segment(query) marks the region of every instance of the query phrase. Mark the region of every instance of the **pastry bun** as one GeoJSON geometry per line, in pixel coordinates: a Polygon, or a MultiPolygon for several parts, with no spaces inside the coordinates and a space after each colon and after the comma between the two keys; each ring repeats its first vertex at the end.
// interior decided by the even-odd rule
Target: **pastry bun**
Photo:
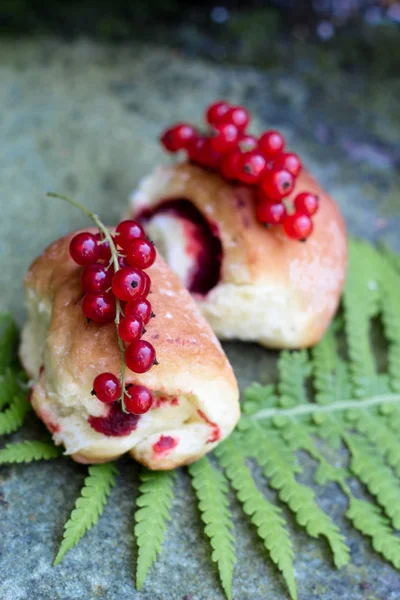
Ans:
{"type": "Polygon", "coordinates": [[[129,215],[143,221],[149,235],[172,268],[195,297],[204,315],[220,340],[235,339],[256,342],[272,348],[298,348],[311,346],[321,339],[337,308],[345,279],[347,252],[345,225],[338,208],[332,199],[307,172],[303,171],[297,179],[294,195],[305,190],[319,195],[320,207],[314,218],[314,231],[305,243],[292,240],[285,235],[281,226],[267,229],[256,220],[253,188],[230,184],[219,175],[190,164],[181,164],[176,166],[159,167],[141,183],[130,199],[129,215]]]}
{"type": "Polygon", "coordinates": [[[144,338],[154,344],[159,364],[146,373],[138,375],[127,370],[126,383],[139,383],[151,389],[155,399],[152,410],[139,417],[122,413],[119,403],[104,404],[91,394],[93,379],[101,372],[120,373],[120,359],[114,322],[103,326],[88,322],[81,309],[80,269],[69,256],[70,234],[53,243],[33,264],[26,275],[25,284],[28,320],[23,330],[20,354],[23,364],[34,383],[32,402],[34,409],[50,430],[56,443],[64,445],[67,453],[78,462],[93,463],[108,461],[128,452],[137,460],[151,469],[170,469],[196,460],[214,447],[232,431],[239,418],[238,388],[232,369],[217,339],[190,295],[160,256],[148,271],[152,281],[151,304],[156,317],[149,322],[144,338]],[[97,424],[95,429],[89,424],[93,418],[97,424]]]}

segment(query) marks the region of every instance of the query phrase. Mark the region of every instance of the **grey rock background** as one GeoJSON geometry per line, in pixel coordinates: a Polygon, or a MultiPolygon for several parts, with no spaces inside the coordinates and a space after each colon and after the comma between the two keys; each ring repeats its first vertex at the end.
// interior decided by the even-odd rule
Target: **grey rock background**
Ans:
{"type": "MultiPolygon", "coordinates": [[[[400,177],[399,173],[400,71],[379,71],[380,57],[361,72],[345,71],[329,52],[294,46],[288,58],[267,68],[213,64],[186,57],[175,50],[133,42],[119,47],[79,40],[69,43],[47,38],[0,40],[0,310],[11,310],[21,323],[24,314],[21,279],[30,262],[52,239],[88,223],[80,213],[59,201],[45,198],[48,189],[73,195],[101,214],[109,224],[115,223],[123,211],[128,193],[155,164],[168,161],[156,141],[163,126],[181,119],[198,122],[204,106],[219,96],[245,103],[255,114],[255,131],[268,125],[282,128],[288,142],[340,204],[352,234],[384,240],[400,251],[400,177]]],[[[51,567],[62,532],[87,470],[65,459],[54,462],[0,469],[0,600],[131,600],[220,600],[222,596],[185,471],[179,473],[173,517],[161,557],[140,594],[132,584],[136,551],[132,537],[132,519],[138,479],[134,464],[121,460],[121,474],[100,522],[57,568],[51,567]]],[[[318,492],[318,500],[348,534],[353,564],[339,572],[333,569],[324,541],[311,542],[291,521],[296,555],[295,564],[300,599],[397,600],[400,596],[400,575],[373,553],[361,536],[349,531],[342,516],[346,502],[334,486],[326,486],[318,492]]],[[[284,600],[287,596],[282,581],[251,530],[242,519],[240,507],[233,500],[238,558],[234,583],[234,600],[284,600]]],[[[274,377],[275,355],[255,346],[225,345],[242,387],[254,380],[266,382],[274,377]]],[[[44,431],[32,418],[23,435],[35,438],[44,431]]],[[[307,478],[312,472],[313,464],[304,460],[307,478]]]]}

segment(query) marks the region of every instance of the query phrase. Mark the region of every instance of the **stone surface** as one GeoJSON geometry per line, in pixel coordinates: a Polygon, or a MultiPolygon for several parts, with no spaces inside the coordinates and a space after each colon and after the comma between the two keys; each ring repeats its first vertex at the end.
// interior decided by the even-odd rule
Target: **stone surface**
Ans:
{"type": "MultiPolygon", "coordinates": [[[[49,39],[0,42],[0,275],[1,285],[0,310],[11,309],[21,322],[24,316],[21,280],[30,261],[53,239],[88,222],[70,206],[44,196],[47,189],[67,193],[85,202],[112,225],[123,211],[128,193],[156,162],[167,161],[156,140],[163,126],[177,120],[199,121],[200,110],[216,97],[226,97],[235,102],[244,101],[255,112],[255,131],[268,124],[282,128],[290,144],[340,204],[352,233],[374,239],[382,239],[400,251],[400,188],[398,134],[400,124],[398,75],[381,80],[379,73],[348,73],[324,54],[307,54],[304,50],[287,63],[262,71],[251,67],[219,66],[187,58],[171,50],[135,44],[121,47],[101,46],[82,41],[69,44],[49,39]]],[[[121,600],[219,600],[223,598],[186,473],[179,472],[172,520],[161,556],[141,593],[136,592],[132,583],[136,553],[131,533],[138,474],[134,464],[123,459],[117,485],[99,523],[56,569],[51,567],[67,519],[87,470],[64,459],[54,462],[0,468],[0,599],[5,600],[121,600]]],[[[318,500],[348,536],[352,552],[352,564],[339,572],[334,569],[324,540],[310,541],[289,518],[296,552],[295,567],[300,600],[333,600],[341,597],[351,600],[395,600],[400,597],[400,576],[379,558],[359,535],[349,530],[343,518],[345,499],[332,485],[318,491],[318,500]]],[[[241,517],[240,507],[232,500],[236,529],[238,561],[234,580],[235,600],[285,600],[287,595],[281,579],[254,534],[241,517]]],[[[275,377],[275,354],[254,345],[226,344],[242,388],[254,380],[264,383],[275,377]]],[[[41,424],[30,423],[23,434],[32,438],[43,432],[41,424]]],[[[306,473],[311,473],[313,465],[305,461],[306,473]]]]}

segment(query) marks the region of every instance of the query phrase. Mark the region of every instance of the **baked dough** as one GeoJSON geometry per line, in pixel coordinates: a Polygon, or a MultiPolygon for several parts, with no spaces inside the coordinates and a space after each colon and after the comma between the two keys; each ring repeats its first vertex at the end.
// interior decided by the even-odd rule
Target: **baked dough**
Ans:
{"type": "Polygon", "coordinates": [[[311,346],[321,339],[337,308],[345,279],[347,252],[345,225],[337,206],[331,198],[305,170],[296,180],[295,195],[303,191],[308,191],[319,195],[320,207],[314,218],[314,231],[304,244],[286,237],[281,227],[266,228],[256,220],[253,189],[247,186],[232,185],[221,177],[196,166],[184,163],[176,166],[159,167],[141,183],[130,199],[130,215],[143,221],[149,235],[172,268],[194,295],[204,315],[219,338],[258,342],[268,347],[281,348],[298,348],[311,346]],[[204,271],[205,265],[209,273],[209,289],[202,289],[208,282],[193,275],[200,266],[204,271]],[[213,246],[214,257],[204,258],[204,248],[213,246]],[[221,259],[219,264],[217,246],[219,242],[221,259]],[[208,232],[204,233],[204,224],[201,219],[205,221],[208,232]]]}
{"type": "Polygon", "coordinates": [[[106,405],[91,395],[94,376],[105,371],[119,374],[120,358],[114,324],[100,325],[88,322],[81,309],[80,268],[69,257],[70,234],[53,243],[30,267],[25,280],[28,320],[23,329],[20,355],[23,364],[34,383],[32,402],[35,411],[52,433],[56,444],[63,444],[68,455],[78,462],[95,463],[111,460],[127,452],[150,469],[170,469],[196,460],[214,447],[232,431],[239,418],[238,388],[232,369],[217,339],[190,295],[160,256],[148,271],[152,281],[152,292],[149,298],[156,317],[149,322],[144,338],[154,344],[159,364],[141,376],[127,370],[127,383],[139,383],[151,389],[155,399],[153,409],[139,417],[122,414],[118,404],[106,405]],[[88,423],[92,420],[101,426],[102,434],[88,423]]]}

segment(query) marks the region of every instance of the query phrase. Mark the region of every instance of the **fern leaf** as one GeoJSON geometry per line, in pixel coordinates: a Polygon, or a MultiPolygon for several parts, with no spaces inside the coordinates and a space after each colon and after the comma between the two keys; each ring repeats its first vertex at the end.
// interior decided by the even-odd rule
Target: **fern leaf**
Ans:
{"type": "MultiPolygon", "coordinates": [[[[400,476],[400,443],[398,437],[398,429],[395,434],[388,426],[386,420],[381,416],[367,411],[363,411],[356,415],[353,424],[356,430],[363,434],[375,447],[375,452],[381,454],[390,466],[394,469],[398,476],[400,476]]],[[[392,412],[392,417],[394,416],[392,412]]]]}
{"type": "Polygon", "coordinates": [[[310,375],[311,370],[307,352],[304,350],[295,352],[282,351],[278,363],[278,369],[280,376],[280,381],[278,386],[280,394],[279,402],[282,407],[290,407],[300,403],[307,403],[308,399],[304,383],[305,378],[310,375]]]}
{"type": "Polygon", "coordinates": [[[39,441],[24,441],[24,442],[8,444],[6,447],[0,450],[0,464],[17,463],[27,463],[40,460],[47,460],[59,457],[61,453],[61,449],[52,444],[39,441]]]}
{"type": "Polygon", "coordinates": [[[292,560],[293,552],[291,541],[281,509],[268,501],[261,493],[256,486],[250,472],[244,463],[243,458],[230,438],[215,450],[220,463],[237,494],[238,499],[242,503],[245,514],[249,516],[252,524],[256,526],[258,535],[262,540],[271,558],[281,572],[287,585],[292,600],[297,600],[297,593],[292,560]]]}
{"type": "Polygon", "coordinates": [[[377,499],[379,504],[385,511],[392,521],[393,525],[396,529],[400,529],[400,507],[398,500],[400,497],[400,483],[393,473],[390,467],[387,466],[381,458],[378,452],[359,436],[355,435],[350,435],[346,437],[346,442],[350,452],[351,457],[350,464],[350,469],[377,499]]]}
{"type": "Polygon", "coordinates": [[[254,422],[251,435],[254,443],[258,449],[256,460],[263,469],[264,473],[269,479],[269,485],[278,491],[279,498],[286,503],[295,515],[296,521],[304,528],[311,537],[323,536],[327,539],[333,554],[334,563],[339,568],[347,564],[349,560],[349,549],[342,534],[326,513],[321,510],[316,502],[313,490],[304,485],[297,482],[294,476],[294,472],[281,457],[281,448],[283,443],[277,432],[270,431],[267,436],[254,422]]]}
{"type": "Polygon", "coordinates": [[[115,484],[115,477],[117,473],[117,469],[115,463],[107,463],[103,464],[90,466],[88,470],[89,475],[85,479],[84,486],[72,512],[70,518],[65,525],[64,536],[58,553],[54,561],[54,565],[60,563],[64,556],[85,534],[89,530],[97,523],[99,518],[103,511],[109,495],[112,488],[115,484]]]}
{"type": "Polygon", "coordinates": [[[203,458],[189,466],[189,472],[192,478],[192,483],[199,501],[199,507],[205,527],[205,532],[213,549],[212,560],[217,563],[222,585],[228,600],[232,599],[232,579],[235,560],[234,539],[232,534],[233,526],[227,495],[228,487],[225,478],[218,470],[213,467],[207,458],[203,458]]]}
{"type": "Polygon", "coordinates": [[[12,400],[8,409],[1,413],[0,414],[0,435],[9,434],[17,430],[22,426],[25,416],[32,408],[30,404],[22,394],[17,394],[12,400]]]}
{"type": "Polygon", "coordinates": [[[249,416],[264,408],[270,408],[278,405],[278,400],[275,391],[275,387],[271,385],[262,386],[258,383],[254,383],[244,391],[244,401],[242,405],[242,410],[243,414],[249,415],[249,416]]]}
{"type": "Polygon", "coordinates": [[[12,398],[20,391],[18,383],[17,374],[13,369],[7,368],[4,373],[4,374],[0,376],[0,410],[12,401],[12,398]]]}
{"type": "Polygon", "coordinates": [[[380,509],[376,506],[366,501],[351,497],[349,507],[346,513],[346,517],[350,520],[356,529],[365,535],[371,537],[374,550],[380,554],[396,568],[400,570],[400,539],[394,535],[387,519],[381,513],[380,509]]]}
{"type": "Polygon", "coordinates": [[[170,471],[152,471],[142,470],[141,475],[140,495],[137,500],[138,509],[135,514],[136,525],[134,529],[139,551],[138,556],[136,578],[136,586],[139,591],[142,587],[148,571],[160,551],[164,539],[173,498],[173,491],[174,473],[170,471]]]}
{"type": "Polygon", "coordinates": [[[369,330],[370,318],[376,313],[379,300],[379,287],[378,268],[379,255],[370,245],[353,242],[349,246],[349,269],[343,299],[346,337],[348,354],[350,359],[350,369],[354,397],[360,398],[373,394],[376,388],[376,366],[370,342],[369,330]]]}
{"type": "Polygon", "coordinates": [[[14,320],[10,314],[6,313],[2,313],[0,316],[0,374],[2,374],[12,363],[15,357],[15,351],[18,338],[18,330],[14,320]]]}
{"type": "Polygon", "coordinates": [[[388,364],[389,384],[394,392],[400,392],[400,290],[400,274],[393,269],[389,264],[382,261],[384,265],[381,284],[383,292],[381,302],[383,327],[384,327],[385,336],[388,341],[388,364]]]}

